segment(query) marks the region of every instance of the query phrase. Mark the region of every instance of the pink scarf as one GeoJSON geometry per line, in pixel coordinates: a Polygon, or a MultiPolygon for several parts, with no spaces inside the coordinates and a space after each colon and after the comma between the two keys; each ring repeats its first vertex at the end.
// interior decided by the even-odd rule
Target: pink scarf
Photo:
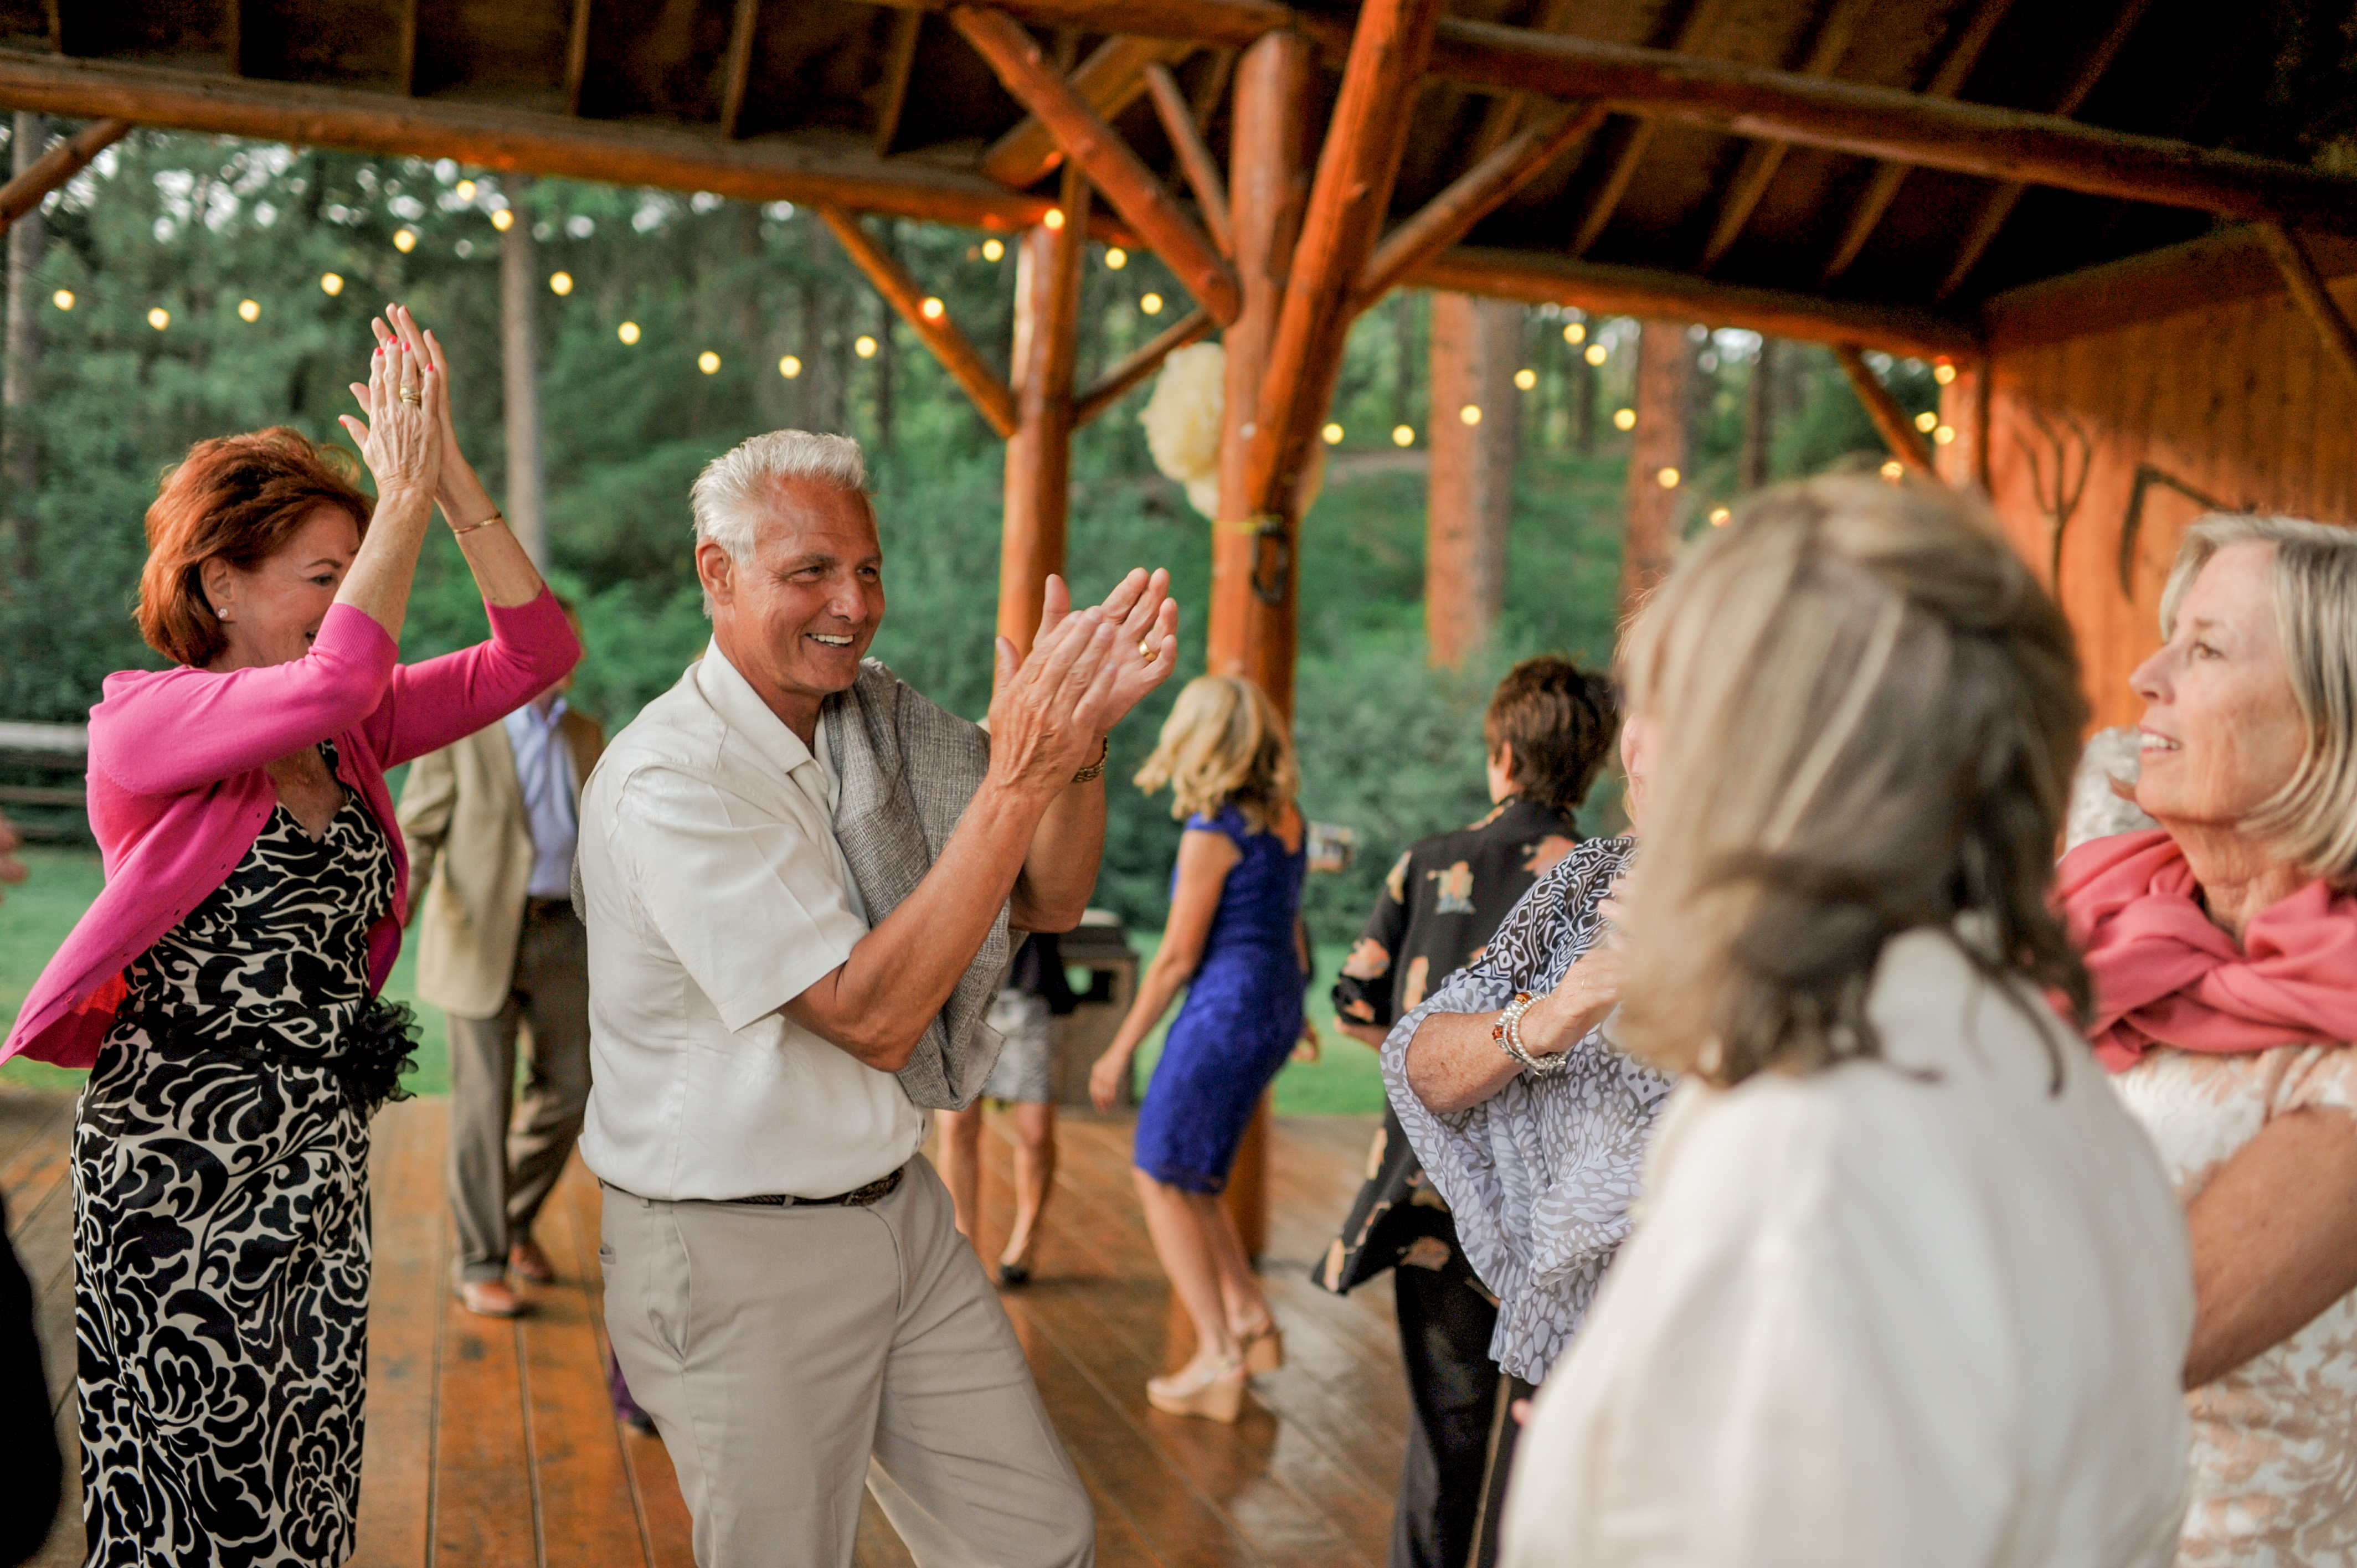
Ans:
{"type": "Polygon", "coordinates": [[[2073,938],[2083,946],[2095,993],[2095,1012],[2088,1031],[2098,1058],[2115,1073],[2134,1066],[2154,1044],[2211,1053],[2246,1053],[2291,1043],[2338,1043],[2357,1040],[2357,896],[2335,894],[2319,879],[2263,910],[2249,922],[2242,947],[2203,914],[2190,866],[2166,831],[2146,831],[2090,841],[2065,856],[2058,871],[2057,892],[2073,938]]]}

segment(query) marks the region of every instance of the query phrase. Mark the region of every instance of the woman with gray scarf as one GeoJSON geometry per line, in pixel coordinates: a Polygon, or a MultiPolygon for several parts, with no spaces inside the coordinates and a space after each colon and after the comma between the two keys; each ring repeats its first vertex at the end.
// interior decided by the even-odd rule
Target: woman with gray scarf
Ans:
{"type": "MultiPolygon", "coordinates": [[[[1453,975],[1392,1030],[1382,1053],[1389,1098],[1429,1176],[1453,1210],[1465,1256],[1500,1301],[1491,1356],[1527,1396],[1577,1331],[1612,1255],[1625,1237],[1654,1117],[1673,1080],[1625,1056],[1609,1043],[1603,1025],[1620,1001],[1620,948],[1610,923],[1614,891],[1629,868],[1636,842],[1626,836],[1585,842],[1543,875],[1507,917],[1479,960],[1453,975]]],[[[1641,822],[1645,767],[1642,726],[1625,723],[1620,738],[1631,823],[1641,822]]]]}

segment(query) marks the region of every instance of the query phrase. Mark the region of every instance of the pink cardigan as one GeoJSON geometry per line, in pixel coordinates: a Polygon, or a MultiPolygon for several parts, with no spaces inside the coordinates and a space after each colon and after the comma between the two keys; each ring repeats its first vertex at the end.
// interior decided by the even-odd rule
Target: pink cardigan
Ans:
{"type": "Polygon", "coordinates": [[[381,988],[398,954],[406,897],[406,859],[384,771],[489,725],[554,683],[579,660],[581,647],[551,593],[517,608],[488,607],[492,639],[421,664],[398,665],[396,642],[367,614],[343,604],[330,607],[307,656],[289,663],[218,673],[186,667],[112,674],[90,719],[89,811],[106,868],[106,886],[40,975],[0,1053],[0,1062],[18,1053],[69,1068],[90,1067],[127,990],[124,969],[225,881],[260,834],[278,800],[264,766],[328,737],[336,743],[339,778],[360,796],[384,832],[395,861],[394,899],[369,933],[370,990],[381,988]]]}

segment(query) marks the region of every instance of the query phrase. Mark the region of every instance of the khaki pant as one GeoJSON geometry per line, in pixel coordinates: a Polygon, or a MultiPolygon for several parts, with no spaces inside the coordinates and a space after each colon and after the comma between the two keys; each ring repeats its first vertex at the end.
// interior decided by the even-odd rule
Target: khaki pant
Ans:
{"type": "Polygon", "coordinates": [[[527,1239],[538,1214],[558,1180],[580,1132],[590,1083],[586,931],[566,905],[549,899],[526,904],[508,1004],[491,1019],[448,1018],[451,1087],[448,1187],[457,1243],[457,1276],[463,1283],[500,1279],[504,1273],[511,1242],[527,1239]],[[533,1041],[520,1124],[511,1127],[519,1032],[528,1025],[533,1041]]]}
{"type": "Polygon", "coordinates": [[[850,1568],[866,1485],[921,1568],[1084,1568],[1094,1563],[1092,1509],[1040,1400],[1007,1318],[955,1224],[946,1188],[920,1155],[893,1195],[868,1208],[772,1206],[647,1200],[607,1187],[603,1211],[606,1314],[615,1352],[636,1400],[656,1420],[693,1518],[698,1568],[850,1568]]]}

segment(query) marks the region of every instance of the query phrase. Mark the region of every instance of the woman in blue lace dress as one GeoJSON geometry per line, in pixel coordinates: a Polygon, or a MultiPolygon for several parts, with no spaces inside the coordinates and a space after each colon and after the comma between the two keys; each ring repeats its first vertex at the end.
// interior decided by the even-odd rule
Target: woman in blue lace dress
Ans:
{"type": "Polygon", "coordinates": [[[1234,1421],[1249,1372],[1275,1369],[1282,1359],[1275,1326],[1221,1195],[1253,1112],[1302,1034],[1307,949],[1299,917],[1307,827],[1294,801],[1299,779],[1285,722],[1256,685],[1231,676],[1201,676],[1182,691],[1136,783],[1149,791],[1171,784],[1174,814],[1186,819],[1164,938],[1116,1037],[1092,1071],[1092,1096],[1100,1110],[1114,1105],[1135,1052],[1183,987],[1187,997],[1168,1033],[1139,1114],[1132,1160],[1157,1254],[1197,1329],[1196,1356],[1175,1374],[1149,1381],[1148,1400],[1165,1412],[1234,1421]]]}

